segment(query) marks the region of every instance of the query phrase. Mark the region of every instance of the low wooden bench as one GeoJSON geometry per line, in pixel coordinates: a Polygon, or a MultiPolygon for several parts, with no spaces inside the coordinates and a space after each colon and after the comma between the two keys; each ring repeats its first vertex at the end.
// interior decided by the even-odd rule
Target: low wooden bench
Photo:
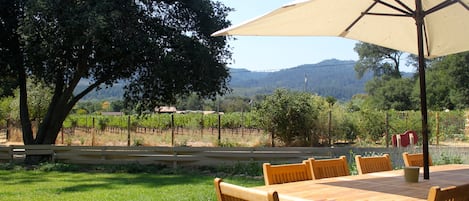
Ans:
{"type": "Polygon", "coordinates": [[[11,162],[12,160],[12,149],[10,147],[2,146],[0,148],[0,161],[7,161],[11,162]]]}
{"type": "Polygon", "coordinates": [[[14,145],[10,146],[11,150],[12,150],[11,155],[14,158],[23,158],[26,156],[44,156],[48,157],[50,162],[54,162],[55,160],[55,153],[51,146],[52,145],[14,145]]]}

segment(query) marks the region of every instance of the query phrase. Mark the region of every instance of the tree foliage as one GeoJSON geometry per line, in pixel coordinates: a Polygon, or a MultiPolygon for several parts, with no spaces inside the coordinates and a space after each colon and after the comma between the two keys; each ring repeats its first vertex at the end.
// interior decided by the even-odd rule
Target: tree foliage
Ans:
{"type": "Polygon", "coordinates": [[[393,77],[400,78],[401,74],[399,68],[400,63],[400,59],[403,53],[400,51],[387,48],[367,43],[359,42],[355,45],[354,50],[358,53],[359,59],[355,66],[355,69],[359,78],[363,77],[363,76],[368,70],[374,73],[375,77],[380,77],[385,75],[393,77]]]}
{"type": "Polygon", "coordinates": [[[4,127],[7,125],[7,121],[12,118],[9,116],[11,113],[11,106],[10,108],[12,101],[13,103],[13,97],[8,97],[4,98],[0,98],[0,127],[4,127]]]}
{"type": "MultiPolygon", "coordinates": [[[[408,110],[412,110],[416,108],[418,101],[419,94],[414,92],[413,87],[416,79],[411,78],[402,78],[400,70],[400,59],[404,52],[366,43],[360,42],[356,44],[354,49],[359,55],[359,59],[355,65],[355,69],[359,77],[363,76],[366,72],[370,71],[374,73],[374,79],[367,82],[365,90],[369,95],[369,102],[377,108],[377,109],[384,110],[394,109],[399,111],[408,110]]],[[[408,64],[415,64],[414,59],[416,57],[408,56],[409,60],[408,64]]]]}
{"type": "Polygon", "coordinates": [[[469,66],[469,51],[464,53],[456,54],[445,57],[438,65],[441,65],[440,68],[447,68],[449,76],[448,76],[446,81],[450,83],[453,87],[450,93],[451,100],[457,108],[465,108],[469,106],[469,70],[468,72],[469,66]]]}
{"type": "MultiPolygon", "coordinates": [[[[28,101],[28,111],[32,120],[39,120],[43,118],[46,114],[49,102],[52,96],[52,90],[48,87],[43,84],[45,83],[29,80],[27,81],[28,95],[27,97],[28,101]]],[[[18,89],[14,91],[14,96],[12,96],[12,100],[10,104],[10,108],[8,112],[8,120],[12,120],[15,121],[19,119],[20,111],[19,113],[20,106],[19,108],[20,98],[19,91],[18,89]]]]}
{"type": "MultiPolygon", "coordinates": [[[[429,108],[433,110],[458,109],[463,109],[469,107],[469,74],[467,70],[469,66],[469,52],[462,53],[451,55],[436,59],[431,62],[427,71],[426,81],[427,83],[427,99],[429,108]]],[[[417,82],[413,93],[417,95],[418,87],[417,82]]]]}
{"type": "Polygon", "coordinates": [[[418,100],[413,99],[412,94],[413,92],[414,80],[410,78],[397,78],[385,77],[387,78],[380,79],[376,78],[366,84],[366,90],[370,96],[371,101],[377,109],[385,110],[394,109],[399,111],[415,109],[418,100]]]}
{"type": "MultiPolygon", "coordinates": [[[[442,69],[438,67],[431,67],[426,72],[426,85],[427,105],[430,110],[442,111],[446,109],[454,109],[455,105],[451,99],[451,94],[454,88],[454,82],[451,81],[452,79],[447,69],[442,69]]],[[[412,96],[415,102],[418,102],[420,99],[420,87],[419,82],[415,82],[413,91],[412,96]]]]}
{"type": "Polygon", "coordinates": [[[174,102],[175,97],[193,92],[205,97],[212,97],[227,92],[226,80],[229,75],[224,63],[231,57],[226,44],[227,37],[211,37],[210,33],[230,25],[226,19],[228,8],[219,3],[214,3],[208,0],[192,1],[133,1],[115,0],[96,1],[8,0],[0,4],[1,16],[0,70],[12,72],[20,87],[20,113],[23,129],[23,139],[25,144],[53,144],[64,119],[78,101],[89,92],[107,86],[112,86],[117,80],[128,80],[125,95],[126,102],[140,111],[151,109],[155,106],[167,102],[174,102]],[[32,77],[53,89],[53,94],[36,136],[32,135],[31,125],[27,99],[26,77],[32,77]],[[81,91],[74,91],[78,83],[85,78],[89,81],[89,86],[81,91]]]}
{"type": "Polygon", "coordinates": [[[311,94],[306,93],[294,92],[288,91],[284,89],[277,89],[274,94],[267,96],[264,102],[260,106],[257,111],[259,115],[262,128],[269,132],[274,133],[276,138],[277,138],[288,145],[295,142],[299,142],[303,145],[307,145],[311,142],[314,126],[319,114],[319,105],[313,102],[314,100],[311,94]]]}
{"type": "Polygon", "coordinates": [[[14,89],[18,86],[18,82],[16,78],[17,70],[15,67],[17,63],[21,62],[21,58],[17,55],[21,52],[18,48],[19,41],[14,38],[18,38],[18,34],[14,31],[18,28],[18,20],[16,16],[21,15],[21,12],[18,7],[21,2],[6,0],[0,0],[0,84],[0,98],[8,96],[12,96],[14,89]]]}

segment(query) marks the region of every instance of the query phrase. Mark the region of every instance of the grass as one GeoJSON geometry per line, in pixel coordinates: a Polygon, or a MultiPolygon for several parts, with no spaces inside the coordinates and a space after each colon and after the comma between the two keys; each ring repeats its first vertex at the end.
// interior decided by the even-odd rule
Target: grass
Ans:
{"type": "MultiPolygon", "coordinates": [[[[218,176],[230,183],[248,187],[264,185],[261,164],[256,162],[249,163],[238,163],[232,166],[222,165],[215,167],[200,167],[193,169],[170,169],[164,166],[131,164],[127,165],[94,165],[52,164],[42,164],[38,166],[29,167],[11,164],[0,164],[0,201],[14,201],[33,200],[38,201],[61,200],[69,201],[80,200],[113,201],[130,201],[135,200],[144,201],[148,200],[169,201],[205,201],[216,200],[213,185],[213,179],[218,176]]],[[[434,164],[464,163],[456,149],[454,153],[441,153],[438,157],[434,157],[434,164]]],[[[356,170],[354,164],[350,163],[352,173],[356,170]]],[[[351,159],[355,154],[351,151],[350,155],[351,159]]]]}
{"type": "MultiPolygon", "coordinates": [[[[76,200],[119,201],[126,201],[137,200],[141,201],[150,200],[159,200],[163,201],[178,200],[202,201],[216,200],[213,184],[213,179],[218,176],[217,173],[207,173],[188,170],[170,170],[164,168],[160,170],[150,170],[150,168],[162,168],[160,167],[150,167],[139,169],[135,166],[128,168],[121,168],[114,166],[103,167],[95,166],[91,167],[73,166],[64,165],[58,168],[53,165],[46,165],[30,170],[16,166],[13,167],[9,166],[0,170],[0,200],[16,201],[31,200],[39,201],[62,200],[72,201],[76,200]],[[130,173],[141,169],[142,173],[130,173]]],[[[228,182],[244,186],[252,186],[263,185],[263,180],[258,178],[253,178],[242,176],[228,176],[225,174],[224,180],[228,182]]]]}

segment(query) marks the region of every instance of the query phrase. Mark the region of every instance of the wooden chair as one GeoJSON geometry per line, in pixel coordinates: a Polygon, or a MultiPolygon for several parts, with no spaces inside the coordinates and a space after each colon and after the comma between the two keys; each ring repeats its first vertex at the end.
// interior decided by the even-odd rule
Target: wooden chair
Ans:
{"type": "Polygon", "coordinates": [[[389,154],[384,154],[383,156],[365,157],[359,156],[361,155],[356,155],[355,157],[357,168],[359,174],[365,174],[375,172],[385,171],[389,171],[392,170],[392,166],[389,154]]]}
{"type": "Polygon", "coordinates": [[[430,188],[427,199],[429,201],[469,201],[469,184],[463,184],[465,185],[456,186],[452,186],[445,188],[441,188],[438,186],[434,186],[430,188]]]}
{"type": "Polygon", "coordinates": [[[312,174],[312,179],[318,179],[334,177],[342,176],[346,176],[350,175],[350,173],[346,157],[345,156],[341,156],[338,158],[333,159],[317,160],[313,159],[315,158],[310,158],[309,161],[311,166],[312,174]]]}
{"type": "Polygon", "coordinates": [[[269,163],[263,163],[263,170],[265,185],[279,184],[307,180],[312,180],[312,175],[310,165],[308,160],[306,160],[302,163],[290,164],[276,165],[272,165],[269,163]]]}
{"type": "MultiPolygon", "coordinates": [[[[402,153],[402,154],[405,166],[407,167],[410,166],[416,166],[423,167],[423,153],[410,154],[407,152],[406,152],[402,153]]],[[[429,165],[433,165],[431,157],[429,155],[429,165]]]]}
{"type": "Polygon", "coordinates": [[[221,178],[214,178],[214,182],[217,198],[218,201],[279,201],[278,194],[276,191],[271,191],[267,192],[248,188],[223,182],[221,178]]]}

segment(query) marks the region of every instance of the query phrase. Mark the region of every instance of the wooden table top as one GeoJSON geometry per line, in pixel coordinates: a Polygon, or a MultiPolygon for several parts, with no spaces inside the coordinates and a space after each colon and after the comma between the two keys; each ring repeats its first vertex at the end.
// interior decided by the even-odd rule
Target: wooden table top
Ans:
{"type": "Polygon", "coordinates": [[[404,181],[404,169],[373,173],[315,180],[296,182],[266,186],[254,187],[261,190],[276,190],[279,194],[280,200],[332,200],[339,201],[362,200],[373,201],[400,200],[404,201],[419,200],[427,200],[428,192],[431,186],[436,186],[445,187],[469,183],[469,165],[443,165],[439,166],[430,166],[430,180],[423,180],[423,169],[420,167],[420,175],[418,183],[409,183],[404,181]]]}

